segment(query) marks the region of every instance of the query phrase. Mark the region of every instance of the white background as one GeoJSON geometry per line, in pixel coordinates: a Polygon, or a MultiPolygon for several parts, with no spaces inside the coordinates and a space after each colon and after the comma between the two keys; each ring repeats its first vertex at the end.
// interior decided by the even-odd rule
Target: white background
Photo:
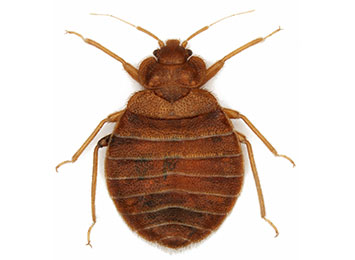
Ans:
{"type": "MultiPolygon", "coordinates": [[[[349,1],[314,1],[304,4],[293,1],[100,1],[62,1],[52,4],[48,1],[20,1],[1,5],[1,93],[2,139],[0,196],[1,200],[0,231],[1,259],[127,259],[194,259],[198,258],[211,259],[221,258],[230,259],[354,259],[354,200],[353,133],[354,43],[353,28],[354,20],[349,1]],[[97,209],[98,221],[92,233],[93,250],[85,245],[87,229],[91,223],[90,200],[91,171],[93,143],[75,164],[63,166],[57,175],[53,167],[60,161],[69,159],[104,116],[124,108],[129,96],[140,87],[125,73],[120,63],[72,35],[64,35],[65,29],[74,30],[99,42],[135,66],[158,46],[155,40],[125,24],[106,17],[89,16],[90,12],[113,14],[151,31],[162,39],[177,38],[183,40],[198,29],[232,13],[256,8],[255,13],[227,19],[190,41],[189,47],[209,65],[236,48],[255,38],[267,35],[281,25],[284,30],[226,62],[225,67],[205,88],[214,93],[223,106],[235,109],[246,115],[280,152],[288,155],[295,160],[297,167],[293,168],[286,160],[274,157],[242,122],[234,124],[252,143],[266,202],[267,215],[279,228],[280,236],[275,239],[272,228],[260,218],[256,190],[249,166],[243,191],[233,211],[219,230],[203,243],[178,253],[167,252],[142,240],[129,229],[118,215],[105,189],[102,163],[98,180],[97,209]]],[[[100,133],[101,137],[110,132],[113,126],[108,126],[100,133]]]]}

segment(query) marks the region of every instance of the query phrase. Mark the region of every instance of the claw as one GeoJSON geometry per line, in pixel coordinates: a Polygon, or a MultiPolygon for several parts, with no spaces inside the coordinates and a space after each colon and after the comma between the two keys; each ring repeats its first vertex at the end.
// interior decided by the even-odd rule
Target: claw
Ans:
{"type": "Polygon", "coordinates": [[[270,220],[264,217],[262,218],[271,225],[274,229],[276,233],[275,238],[279,235],[278,229],[276,227],[270,220]]]}
{"type": "Polygon", "coordinates": [[[85,42],[85,38],[80,34],[73,31],[70,31],[66,30],[65,33],[68,34],[73,34],[78,36],[84,40],[85,42]]]}
{"type": "Polygon", "coordinates": [[[67,163],[73,163],[73,161],[71,160],[68,160],[64,161],[57,165],[55,169],[56,169],[56,172],[58,172],[58,168],[67,163]]]}
{"type": "Polygon", "coordinates": [[[87,239],[88,241],[86,245],[88,245],[92,248],[90,237],[91,231],[96,222],[95,220],[90,227],[89,227],[87,235],[87,239]]]}
{"type": "Polygon", "coordinates": [[[277,154],[277,156],[282,157],[286,159],[292,163],[293,165],[294,168],[296,166],[293,160],[287,156],[285,155],[281,155],[277,154]]]}

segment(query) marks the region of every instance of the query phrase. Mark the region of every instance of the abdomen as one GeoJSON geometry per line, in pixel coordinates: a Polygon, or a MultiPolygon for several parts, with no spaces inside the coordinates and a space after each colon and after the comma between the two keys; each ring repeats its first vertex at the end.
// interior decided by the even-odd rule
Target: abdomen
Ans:
{"type": "Polygon", "coordinates": [[[179,248],[201,240],[217,229],[233,206],[241,189],[243,182],[243,161],[240,145],[227,118],[221,110],[217,110],[191,118],[175,119],[153,119],[127,111],[123,115],[111,138],[106,157],[106,178],[109,192],[118,210],[131,228],[144,238],[170,248],[179,248]]]}

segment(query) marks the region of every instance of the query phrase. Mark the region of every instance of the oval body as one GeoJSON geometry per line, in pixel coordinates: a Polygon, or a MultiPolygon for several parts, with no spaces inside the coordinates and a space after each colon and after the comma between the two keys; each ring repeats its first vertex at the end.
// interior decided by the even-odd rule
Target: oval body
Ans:
{"type": "Polygon", "coordinates": [[[244,178],[244,169],[240,143],[234,133],[232,124],[221,109],[216,100],[209,92],[199,89],[193,89],[186,96],[171,104],[148,90],[137,92],[130,100],[126,110],[120,119],[110,139],[107,151],[105,165],[106,179],[109,192],[118,210],[130,228],[147,240],[172,248],[184,247],[192,243],[200,241],[216,230],[231,210],[241,190],[244,178]]]}

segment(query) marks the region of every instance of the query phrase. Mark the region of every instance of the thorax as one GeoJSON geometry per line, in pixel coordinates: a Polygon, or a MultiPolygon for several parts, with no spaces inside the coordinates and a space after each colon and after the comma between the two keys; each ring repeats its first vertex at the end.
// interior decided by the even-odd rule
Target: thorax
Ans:
{"type": "Polygon", "coordinates": [[[135,93],[130,99],[127,106],[127,110],[131,112],[136,114],[141,115],[152,118],[167,119],[172,119],[187,118],[196,116],[208,113],[219,109],[219,105],[216,100],[214,96],[207,91],[200,89],[194,89],[189,92],[189,94],[178,100],[172,103],[160,97],[153,92],[149,90],[145,90],[135,93]]]}

